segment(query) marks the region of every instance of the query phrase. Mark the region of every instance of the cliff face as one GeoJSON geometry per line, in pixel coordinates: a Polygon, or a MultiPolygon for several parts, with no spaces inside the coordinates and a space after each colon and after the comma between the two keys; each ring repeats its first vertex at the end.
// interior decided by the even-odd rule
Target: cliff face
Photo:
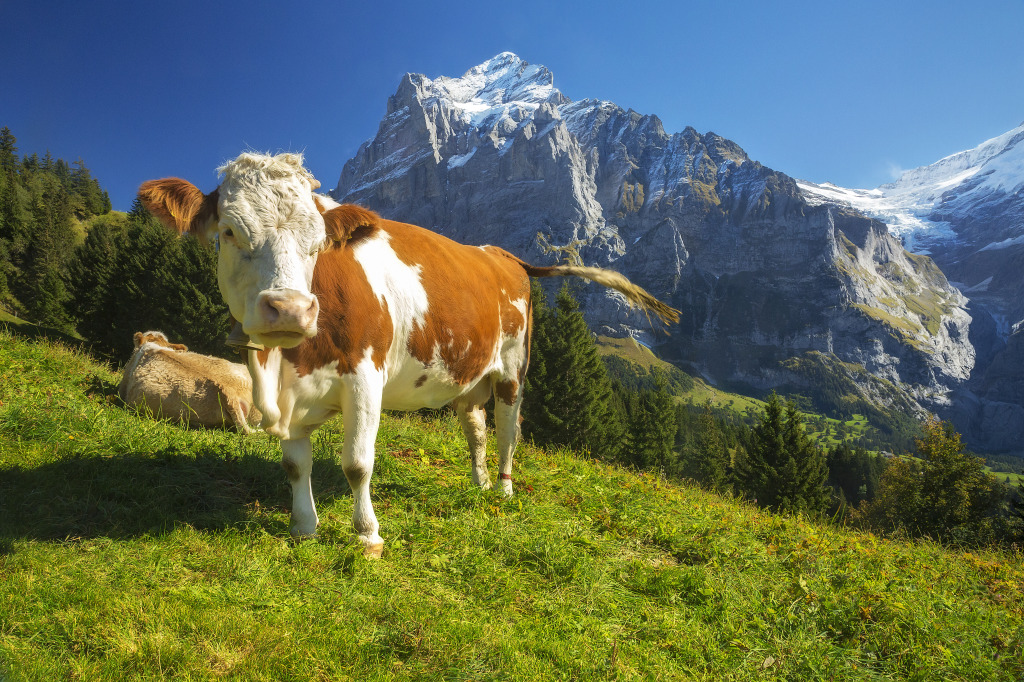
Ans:
{"type": "Polygon", "coordinates": [[[657,347],[665,357],[717,381],[742,382],[762,389],[800,381],[783,361],[796,357],[826,357],[860,366],[897,387],[888,399],[861,382],[865,397],[914,411],[948,403],[950,391],[968,379],[975,361],[964,298],[928,258],[907,253],[883,224],[842,206],[809,203],[793,179],[751,160],[737,144],[711,133],[701,134],[691,128],[669,135],[658,119],[595,100],[570,101],[554,88],[550,72],[506,52],[454,79],[407,75],[391,98],[379,130],[344,167],[334,197],[367,205],[388,217],[429,227],[462,242],[498,244],[534,263],[573,259],[616,269],[684,312],[682,322],[667,336],[627,309],[617,296],[595,287],[582,290],[583,307],[593,328],[605,334],[631,335],[657,347]]]}
{"type": "Polygon", "coordinates": [[[896,182],[871,190],[848,189],[800,181],[799,185],[809,203],[862,212],[882,221],[911,248],[927,252],[967,298],[972,321],[969,336],[977,358],[968,382],[961,384],[939,414],[954,421],[972,446],[988,450],[1024,450],[1024,397],[1020,389],[1018,368],[1024,365],[1024,345],[1019,336],[1024,323],[1024,124],[977,146],[904,173],[896,182]]]}

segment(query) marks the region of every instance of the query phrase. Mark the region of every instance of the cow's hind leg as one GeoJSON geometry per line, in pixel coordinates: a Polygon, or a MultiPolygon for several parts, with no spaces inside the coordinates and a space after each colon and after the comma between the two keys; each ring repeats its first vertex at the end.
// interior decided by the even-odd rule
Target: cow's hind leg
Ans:
{"type": "Polygon", "coordinates": [[[290,531],[292,536],[298,538],[307,537],[315,535],[318,523],[318,518],[311,490],[312,451],[309,437],[290,440],[281,440],[281,444],[283,456],[282,463],[292,488],[292,513],[290,531]]]}
{"type": "Polygon", "coordinates": [[[512,469],[514,452],[520,437],[519,417],[522,400],[522,387],[515,382],[504,382],[496,384],[495,397],[495,416],[496,436],[499,459],[499,481],[501,491],[507,496],[511,497],[513,493],[511,474],[512,469]]]}
{"type": "Polygon", "coordinates": [[[492,485],[489,474],[486,458],[486,413],[483,407],[458,403],[455,407],[467,441],[472,463],[472,475],[474,483],[484,489],[490,489],[492,485]]]}

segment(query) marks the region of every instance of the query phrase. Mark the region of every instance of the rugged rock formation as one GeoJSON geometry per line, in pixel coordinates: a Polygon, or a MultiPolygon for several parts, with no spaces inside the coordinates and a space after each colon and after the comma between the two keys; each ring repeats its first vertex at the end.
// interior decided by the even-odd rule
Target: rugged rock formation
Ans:
{"type": "Polygon", "coordinates": [[[948,404],[950,392],[968,379],[975,362],[964,299],[929,258],[907,253],[884,225],[845,206],[809,201],[793,179],[751,160],[737,144],[711,133],[666,133],[658,117],[629,112],[607,101],[570,101],[554,88],[551,72],[506,52],[454,79],[407,75],[389,103],[378,133],[345,166],[333,196],[370,206],[386,216],[427,226],[463,242],[498,244],[535,263],[567,258],[614,268],[683,311],[683,321],[666,336],[603,291],[587,289],[581,295],[589,322],[603,334],[637,336],[669,359],[717,381],[741,382],[761,389],[807,381],[785,361],[854,363],[894,387],[887,397],[868,379],[856,383],[867,399],[915,412],[948,404]]]}
{"type": "Polygon", "coordinates": [[[928,253],[969,300],[971,320],[970,338],[978,359],[967,383],[961,386],[941,414],[952,419],[972,444],[983,449],[1024,451],[1024,398],[1019,367],[1024,366],[1024,342],[1014,330],[1024,325],[1024,124],[975,148],[946,157],[930,165],[905,172],[898,181],[872,190],[854,190],[800,181],[799,185],[810,203],[846,207],[880,219],[909,246],[928,253]]]}

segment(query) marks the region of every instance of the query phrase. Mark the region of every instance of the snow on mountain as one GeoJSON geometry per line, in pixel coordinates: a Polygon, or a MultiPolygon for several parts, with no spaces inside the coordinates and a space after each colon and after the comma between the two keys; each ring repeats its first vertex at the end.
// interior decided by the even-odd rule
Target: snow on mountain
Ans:
{"type": "Polygon", "coordinates": [[[504,52],[471,69],[459,78],[441,77],[424,83],[425,89],[436,96],[448,99],[454,108],[461,110],[463,121],[478,129],[495,118],[506,118],[517,123],[533,113],[540,104],[547,102],[559,103],[563,99],[561,94],[553,85],[553,77],[550,71],[541,65],[527,64],[512,52],[504,52]]]}
{"type": "MultiPolygon", "coordinates": [[[[818,184],[798,179],[798,184],[811,204],[832,203],[844,204],[886,223],[892,232],[901,238],[909,250],[928,254],[937,244],[948,244],[963,240],[954,225],[982,207],[1024,190],[1024,123],[1006,133],[986,141],[975,148],[948,156],[932,164],[904,172],[898,180],[871,190],[842,188],[829,183],[818,184]]],[[[975,249],[998,248],[997,244],[1016,237],[1001,235],[1005,238],[986,244],[974,244],[975,249]]]]}

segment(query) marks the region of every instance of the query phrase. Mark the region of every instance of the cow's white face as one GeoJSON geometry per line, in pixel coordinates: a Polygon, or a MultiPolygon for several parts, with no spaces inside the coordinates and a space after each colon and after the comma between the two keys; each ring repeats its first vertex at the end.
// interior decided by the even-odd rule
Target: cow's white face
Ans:
{"type": "Polygon", "coordinates": [[[320,185],[302,165],[302,155],[282,154],[275,156],[246,153],[219,169],[224,178],[218,189],[206,196],[189,182],[175,178],[146,182],[140,189],[140,198],[152,213],[178,232],[189,232],[218,246],[218,285],[233,316],[252,340],[268,347],[293,347],[316,334],[319,304],[310,287],[318,253],[327,243],[324,218],[312,192],[320,185]]]}
{"type": "Polygon", "coordinates": [[[283,174],[275,178],[264,170],[242,164],[244,155],[223,169],[225,178],[219,189],[215,240],[219,241],[218,280],[221,292],[233,315],[253,340],[266,346],[292,347],[317,333],[318,300],[311,292],[313,272],[318,254],[325,244],[324,221],[313,198],[310,179],[306,173],[283,174]]]}

